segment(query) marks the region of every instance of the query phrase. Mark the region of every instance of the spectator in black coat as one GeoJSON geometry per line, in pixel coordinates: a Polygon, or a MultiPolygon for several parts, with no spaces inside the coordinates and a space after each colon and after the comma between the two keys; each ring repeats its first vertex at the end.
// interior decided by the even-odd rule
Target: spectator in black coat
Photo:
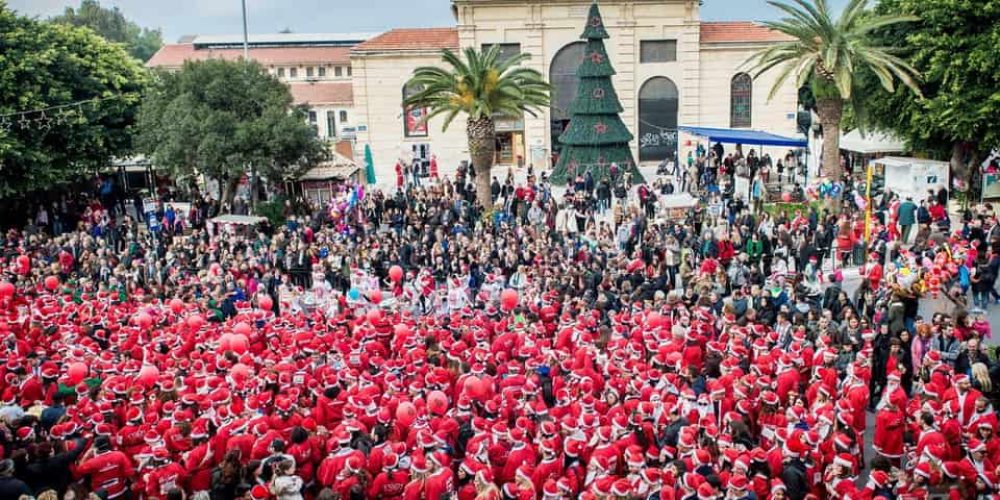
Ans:
{"type": "Polygon", "coordinates": [[[27,466],[27,470],[25,476],[28,480],[30,488],[37,493],[51,489],[62,495],[72,482],[72,474],[70,467],[83,452],[86,448],[84,439],[79,438],[74,441],[74,448],[70,451],[56,452],[51,443],[47,442],[39,445],[36,450],[36,456],[27,466]]]}
{"type": "Polygon", "coordinates": [[[19,499],[22,495],[30,497],[32,492],[28,485],[23,481],[14,477],[15,463],[10,459],[0,460],[0,499],[19,499]]]}
{"type": "Polygon", "coordinates": [[[781,478],[787,490],[787,497],[791,500],[803,500],[809,492],[810,484],[806,476],[806,466],[798,456],[787,456],[784,461],[781,478]]]}

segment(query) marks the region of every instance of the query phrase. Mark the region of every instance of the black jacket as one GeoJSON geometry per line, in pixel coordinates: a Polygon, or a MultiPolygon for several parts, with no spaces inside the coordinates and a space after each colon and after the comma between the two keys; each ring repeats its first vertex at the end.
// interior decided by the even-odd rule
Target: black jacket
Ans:
{"type": "Polygon", "coordinates": [[[790,500],[803,500],[809,492],[809,482],[807,481],[805,464],[799,459],[795,458],[785,462],[781,475],[781,478],[787,489],[787,495],[790,500]]]}
{"type": "Polygon", "coordinates": [[[23,495],[31,496],[32,491],[24,481],[10,476],[0,477],[0,498],[5,499],[18,499],[23,495]]]}
{"type": "MultiPolygon", "coordinates": [[[[31,489],[36,493],[51,489],[57,491],[60,495],[65,492],[68,487],[72,482],[72,474],[70,467],[85,450],[85,439],[76,439],[74,450],[54,455],[46,459],[34,461],[27,465],[25,475],[31,489]]],[[[8,498],[1,495],[0,498],[8,498]]]]}

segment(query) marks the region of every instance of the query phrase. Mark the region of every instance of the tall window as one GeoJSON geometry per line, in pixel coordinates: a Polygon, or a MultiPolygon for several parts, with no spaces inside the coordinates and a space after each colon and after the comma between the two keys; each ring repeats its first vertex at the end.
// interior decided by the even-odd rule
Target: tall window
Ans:
{"type": "Polygon", "coordinates": [[[312,67],[307,67],[306,70],[306,76],[309,77],[313,77],[314,75],[314,68],[312,67]]]}
{"type": "Polygon", "coordinates": [[[497,45],[499,48],[499,52],[498,61],[503,62],[519,54],[520,54],[520,43],[501,43],[499,44],[482,44],[482,51],[488,51],[493,45],[497,45]]]}
{"type": "Polygon", "coordinates": [[[297,68],[295,67],[291,67],[289,70],[289,77],[292,78],[296,78],[297,76],[297,68]]]}
{"type": "Polygon", "coordinates": [[[640,42],[640,63],[656,63],[673,62],[677,60],[677,40],[644,40],[640,42]]]}
{"type": "Polygon", "coordinates": [[[339,119],[341,124],[345,124],[348,123],[348,115],[346,110],[341,110],[339,113],[339,119]]]}
{"type": "Polygon", "coordinates": [[[747,73],[738,73],[731,81],[731,119],[730,128],[750,128],[752,124],[752,79],[747,73]]]}
{"type": "Polygon", "coordinates": [[[334,69],[334,73],[335,77],[341,77],[342,75],[342,67],[338,66],[337,65],[334,69]]]}
{"type": "Polygon", "coordinates": [[[285,68],[283,67],[279,67],[277,70],[277,75],[280,79],[281,78],[285,77],[285,68]]]}
{"type": "Polygon", "coordinates": [[[336,116],[336,112],[329,109],[326,113],[326,117],[327,137],[331,138],[335,138],[337,135],[336,122],[335,118],[336,116]]]}
{"type": "Polygon", "coordinates": [[[321,77],[325,77],[326,75],[326,68],[325,66],[322,66],[318,67],[318,76],[321,77]]]}
{"type": "Polygon", "coordinates": [[[318,132],[317,117],[317,112],[314,110],[310,110],[308,113],[308,117],[309,125],[313,128],[315,133],[318,135],[319,131],[318,132]]]}
{"type": "Polygon", "coordinates": [[[346,74],[348,77],[352,76],[352,70],[351,66],[347,66],[346,69],[346,74]]]}
{"type": "MultiPolygon", "coordinates": [[[[403,113],[404,137],[428,137],[428,129],[426,119],[428,111],[425,107],[404,106],[403,113]]],[[[414,94],[421,90],[421,86],[409,85],[405,85],[402,92],[404,100],[414,94]]]]}

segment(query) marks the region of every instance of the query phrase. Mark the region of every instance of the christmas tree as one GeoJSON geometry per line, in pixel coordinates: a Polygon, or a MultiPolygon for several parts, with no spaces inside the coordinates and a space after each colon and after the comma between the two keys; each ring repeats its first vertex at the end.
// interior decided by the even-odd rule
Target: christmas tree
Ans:
{"type": "Polygon", "coordinates": [[[580,38],[587,40],[583,59],[576,73],[580,80],[576,96],[570,108],[571,121],[558,139],[563,148],[550,180],[556,184],[572,183],[576,176],[585,174],[588,170],[597,179],[610,176],[612,164],[617,164],[619,176],[628,171],[632,173],[634,181],[642,180],[628,144],[634,138],[619,116],[623,109],[610,78],[615,73],[605,49],[603,40],[609,38],[596,2],[591,5],[586,27],[580,38]]]}

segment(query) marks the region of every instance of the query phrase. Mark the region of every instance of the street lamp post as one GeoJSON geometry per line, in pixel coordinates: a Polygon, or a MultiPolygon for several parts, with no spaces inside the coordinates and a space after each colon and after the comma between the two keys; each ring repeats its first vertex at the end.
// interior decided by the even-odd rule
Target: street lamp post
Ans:
{"type": "Polygon", "coordinates": [[[248,28],[247,17],[246,0],[241,0],[242,8],[243,32],[243,55],[245,60],[249,60],[249,56],[248,53],[249,49],[248,44],[248,28]]]}

